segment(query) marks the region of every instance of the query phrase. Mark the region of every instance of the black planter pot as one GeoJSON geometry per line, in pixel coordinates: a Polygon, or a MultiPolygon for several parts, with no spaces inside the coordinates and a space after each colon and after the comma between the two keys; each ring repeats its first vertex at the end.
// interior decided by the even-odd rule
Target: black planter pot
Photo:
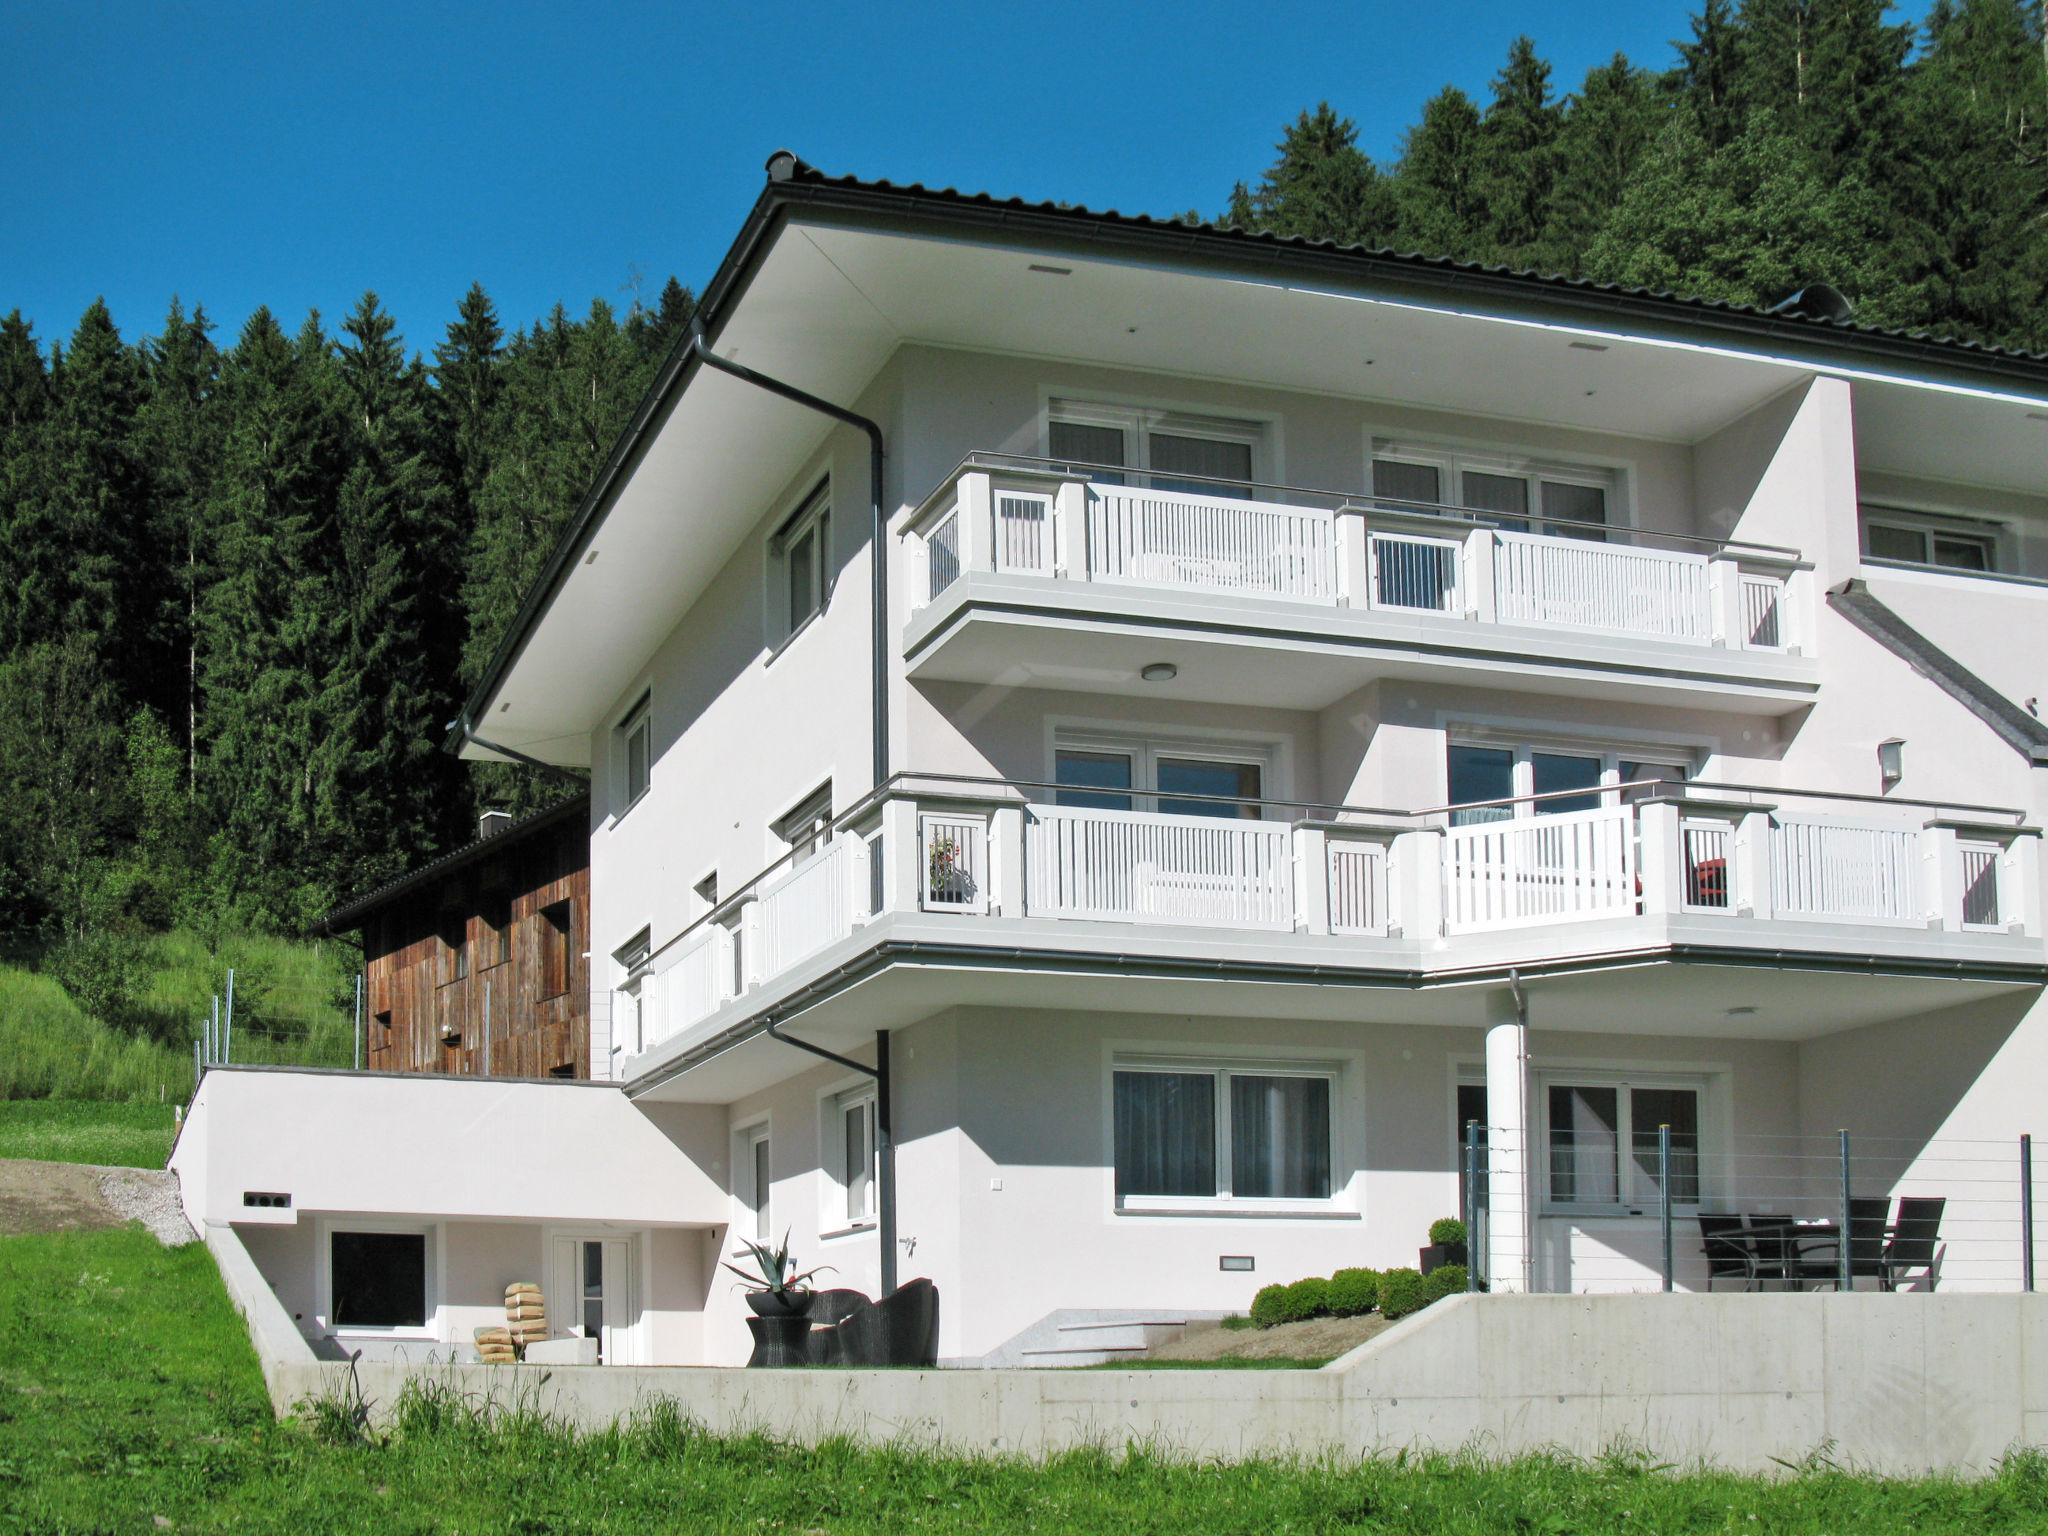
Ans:
{"type": "Polygon", "coordinates": [[[809,1313],[815,1298],[815,1293],[809,1290],[793,1291],[747,1291],[745,1298],[750,1308],[759,1317],[800,1317],[809,1313]]]}
{"type": "Polygon", "coordinates": [[[1419,1267],[1422,1274],[1427,1275],[1437,1268],[1447,1264],[1467,1265],[1468,1261],[1468,1248],[1465,1242],[1427,1245],[1419,1250],[1419,1267]]]}

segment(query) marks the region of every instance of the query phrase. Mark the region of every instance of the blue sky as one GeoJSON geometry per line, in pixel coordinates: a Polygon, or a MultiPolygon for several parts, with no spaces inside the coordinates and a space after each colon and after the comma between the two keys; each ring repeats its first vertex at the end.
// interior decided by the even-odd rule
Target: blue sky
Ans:
{"type": "Polygon", "coordinates": [[[173,293],[204,303],[227,339],[259,302],[293,325],[316,305],[332,320],[374,287],[414,348],[429,351],[473,278],[488,287],[509,330],[561,300],[580,310],[595,296],[626,303],[637,272],[650,299],[669,272],[701,288],[758,191],[767,153],[784,145],[826,169],[1152,213],[1217,212],[1235,179],[1263,170],[1283,122],[1323,97],[1359,122],[1363,147],[1385,162],[1427,96],[1449,81],[1483,99],[1514,34],[1530,31],[1564,91],[1617,50],[1661,68],[1688,27],[1685,0],[1526,0],[1522,3],[1149,4],[576,5],[59,3],[0,0],[0,312],[19,306],[45,340],[66,336],[95,293],[105,295],[125,335],[154,332],[173,293]]]}

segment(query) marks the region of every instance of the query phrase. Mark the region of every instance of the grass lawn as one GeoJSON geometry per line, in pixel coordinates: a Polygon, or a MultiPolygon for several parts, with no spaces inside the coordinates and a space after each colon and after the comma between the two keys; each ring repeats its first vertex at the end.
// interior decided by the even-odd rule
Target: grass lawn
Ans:
{"type": "Polygon", "coordinates": [[[424,1393],[400,1402],[398,1427],[375,1442],[334,1442],[307,1425],[273,1423],[248,1342],[202,1246],[165,1251],[134,1227],[123,1231],[0,1239],[0,1531],[446,1532],[867,1531],[1213,1532],[1618,1533],[2035,1533],[2048,1526],[2048,1462],[2032,1458],[1985,1482],[1874,1482],[1831,1471],[1807,1471],[1778,1481],[1664,1474],[1623,1459],[1592,1467],[1535,1459],[1497,1468],[1446,1459],[1357,1464],[1190,1466],[1152,1455],[1090,1450],[1037,1466],[833,1445],[789,1449],[764,1436],[715,1440],[656,1410],[629,1428],[579,1438],[537,1417],[485,1426],[459,1401],[424,1393]]]}
{"type": "Polygon", "coordinates": [[[166,1164],[175,1134],[171,1105],[59,1100],[0,1100],[0,1158],[161,1168],[166,1164]]]}

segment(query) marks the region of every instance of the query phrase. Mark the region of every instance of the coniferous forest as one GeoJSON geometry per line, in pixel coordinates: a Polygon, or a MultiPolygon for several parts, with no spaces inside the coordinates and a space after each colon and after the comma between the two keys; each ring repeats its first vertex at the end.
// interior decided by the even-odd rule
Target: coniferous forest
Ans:
{"type": "MultiPolygon", "coordinates": [[[[441,749],[445,726],[482,670],[526,587],[694,308],[691,293],[672,278],[654,303],[553,313],[510,330],[481,285],[460,296],[439,338],[400,337],[372,293],[340,320],[256,311],[236,335],[218,334],[196,294],[161,316],[114,316],[97,303],[63,333],[56,317],[7,314],[0,331],[0,937],[46,947],[169,929],[294,932],[332,903],[467,839],[480,804],[527,808],[561,792],[515,770],[466,767],[441,749]]],[[[1534,40],[1515,40],[1484,102],[1449,87],[1424,102],[1392,165],[1374,165],[1339,109],[1319,104],[1285,127],[1275,163],[1230,192],[1216,220],[1276,233],[1409,250],[1746,303],[1769,303],[1807,282],[1829,281],[1851,296],[1860,322],[2048,350],[2048,55],[2039,0],[1940,0],[1918,30],[1889,22],[1882,0],[1707,0],[1669,60],[1649,66],[1617,56],[1576,83],[1557,81],[1534,40]]]]}

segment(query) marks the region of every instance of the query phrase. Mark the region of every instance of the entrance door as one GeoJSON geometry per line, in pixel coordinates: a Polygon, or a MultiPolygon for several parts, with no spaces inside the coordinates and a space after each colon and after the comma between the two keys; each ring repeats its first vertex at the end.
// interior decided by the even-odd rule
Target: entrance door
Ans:
{"type": "Polygon", "coordinates": [[[624,1237],[556,1237],[553,1246],[553,1283],[546,1296],[549,1312],[575,1336],[597,1339],[599,1363],[631,1363],[633,1310],[632,1283],[632,1240],[624,1237]]]}

